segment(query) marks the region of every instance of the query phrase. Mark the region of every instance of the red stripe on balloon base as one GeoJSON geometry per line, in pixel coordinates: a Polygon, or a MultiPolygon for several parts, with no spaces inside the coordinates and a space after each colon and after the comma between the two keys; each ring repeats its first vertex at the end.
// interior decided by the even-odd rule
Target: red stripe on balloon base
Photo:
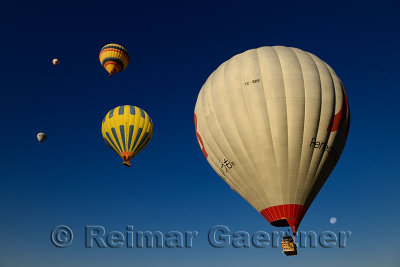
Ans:
{"type": "Polygon", "coordinates": [[[296,234],[298,227],[308,208],[298,204],[288,204],[284,205],[280,205],[269,207],[265,209],[260,212],[263,217],[273,226],[281,227],[290,226],[293,232],[293,235],[297,235],[296,234]]]}

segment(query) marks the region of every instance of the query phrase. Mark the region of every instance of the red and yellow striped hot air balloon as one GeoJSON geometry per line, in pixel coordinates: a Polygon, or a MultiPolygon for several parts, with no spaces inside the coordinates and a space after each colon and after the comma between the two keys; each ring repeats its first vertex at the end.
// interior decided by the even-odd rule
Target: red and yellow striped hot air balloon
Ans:
{"type": "Polygon", "coordinates": [[[102,65],[107,71],[109,74],[109,76],[111,76],[115,73],[117,73],[125,69],[129,63],[129,56],[127,51],[123,46],[116,44],[111,43],[113,44],[108,44],[103,47],[100,52],[99,57],[100,61],[102,65]]]}

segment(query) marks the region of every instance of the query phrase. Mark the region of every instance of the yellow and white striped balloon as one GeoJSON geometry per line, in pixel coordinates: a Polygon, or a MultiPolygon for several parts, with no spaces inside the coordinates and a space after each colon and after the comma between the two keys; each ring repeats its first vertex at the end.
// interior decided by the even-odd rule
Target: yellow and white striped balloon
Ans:
{"type": "Polygon", "coordinates": [[[151,119],[145,111],[135,106],[125,105],[123,106],[119,106],[109,111],[104,118],[102,124],[102,134],[105,141],[108,146],[119,155],[121,156],[124,165],[130,167],[130,160],[147,146],[153,134],[153,124],[151,119]]]}
{"type": "Polygon", "coordinates": [[[341,81],[331,67],[314,55],[299,49],[280,46],[273,46],[249,50],[235,56],[221,65],[210,76],[200,91],[195,108],[195,119],[196,135],[200,146],[209,163],[222,179],[244,198],[274,226],[291,226],[294,235],[304,215],[335,166],[345,146],[350,120],[350,113],[345,91],[341,81]]]}

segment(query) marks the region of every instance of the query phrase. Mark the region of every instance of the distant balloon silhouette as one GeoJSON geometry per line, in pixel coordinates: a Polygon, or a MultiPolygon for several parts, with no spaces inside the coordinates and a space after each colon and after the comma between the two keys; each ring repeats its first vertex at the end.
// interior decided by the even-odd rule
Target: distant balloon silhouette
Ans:
{"type": "Polygon", "coordinates": [[[40,143],[46,140],[47,139],[47,135],[45,133],[41,132],[37,134],[37,139],[40,143]]]}
{"type": "Polygon", "coordinates": [[[345,145],[350,124],[350,111],[346,94],[342,83],[331,67],[314,55],[296,48],[273,46],[249,50],[233,57],[221,65],[212,73],[203,86],[198,96],[194,116],[196,136],[202,152],[214,170],[225,182],[245,199],[268,220],[271,225],[279,227],[291,226],[294,236],[307,210],[334,168],[341,155],[345,145]]]}

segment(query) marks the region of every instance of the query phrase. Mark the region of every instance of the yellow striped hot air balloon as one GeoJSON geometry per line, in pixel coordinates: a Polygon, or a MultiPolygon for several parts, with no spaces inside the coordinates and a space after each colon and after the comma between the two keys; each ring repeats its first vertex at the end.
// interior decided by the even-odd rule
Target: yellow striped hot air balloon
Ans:
{"type": "Polygon", "coordinates": [[[144,149],[151,139],[153,132],[153,124],[151,119],[145,111],[135,106],[127,105],[119,106],[109,111],[104,118],[102,124],[102,135],[107,145],[119,155],[120,155],[123,160],[123,165],[130,167],[129,161],[142,150],[144,149]]]}
{"type": "Polygon", "coordinates": [[[127,51],[123,46],[116,44],[106,44],[101,50],[99,56],[100,61],[102,65],[107,71],[109,74],[109,76],[111,76],[115,73],[117,73],[125,69],[129,63],[129,56],[127,51]]]}

